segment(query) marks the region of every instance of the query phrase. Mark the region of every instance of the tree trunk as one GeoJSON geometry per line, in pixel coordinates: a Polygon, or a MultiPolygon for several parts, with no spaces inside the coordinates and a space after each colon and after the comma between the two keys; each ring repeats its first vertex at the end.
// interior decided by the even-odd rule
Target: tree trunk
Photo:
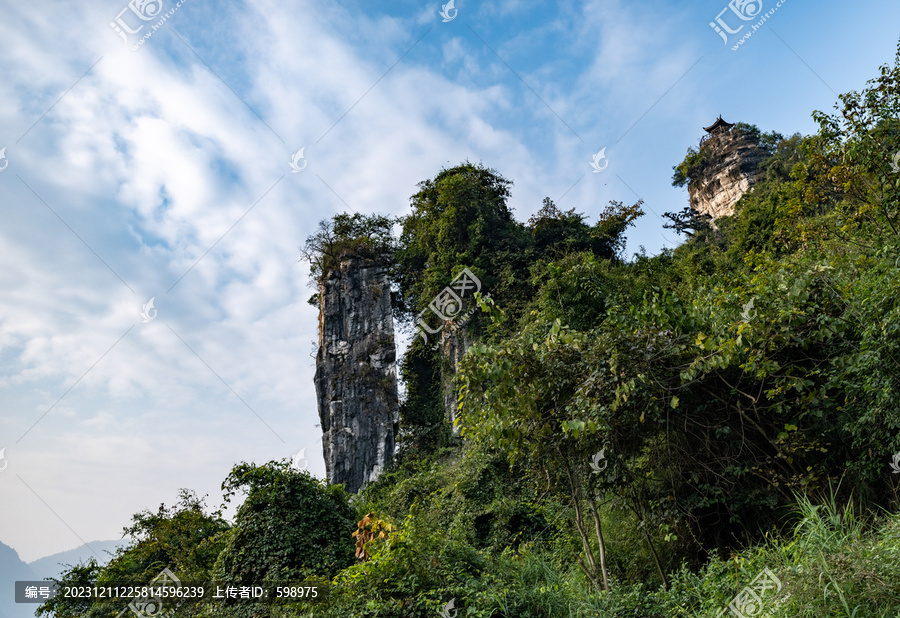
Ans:
{"type": "Polygon", "coordinates": [[[601,524],[595,501],[591,497],[586,500],[590,506],[595,526],[595,533],[598,543],[601,570],[604,590],[609,591],[609,587],[605,551],[605,543],[602,531],[601,524]]]}
{"type": "Polygon", "coordinates": [[[646,528],[647,527],[643,527],[644,534],[654,558],[655,563],[664,585],[664,589],[668,591],[670,587],[668,579],[663,569],[658,555],[654,545],[646,528]]]}
{"type": "Polygon", "coordinates": [[[639,521],[639,527],[643,531],[649,547],[654,558],[655,563],[664,585],[664,589],[668,591],[670,587],[668,579],[663,569],[657,552],[645,524],[641,502],[636,495],[632,495],[631,499],[633,503],[630,507],[635,514],[639,521]]]}
{"type": "Polygon", "coordinates": [[[565,467],[575,507],[575,522],[590,569],[586,567],[579,557],[578,562],[598,592],[609,591],[608,577],[605,558],[605,544],[595,503],[590,499],[586,500],[591,508],[594,519],[596,534],[599,545],[599,556],[600,560],[599,577],[597,563],[592,550],[589,537],[584,527],[584,515],[582,505],[583,494],[580,483],[576,483],[576,479],[566,462],[565,467]]]}

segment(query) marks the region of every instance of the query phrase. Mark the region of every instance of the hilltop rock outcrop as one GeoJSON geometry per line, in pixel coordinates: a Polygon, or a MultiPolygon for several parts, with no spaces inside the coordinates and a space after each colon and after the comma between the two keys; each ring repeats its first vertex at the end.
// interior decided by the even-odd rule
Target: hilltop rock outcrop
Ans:
{"type": "Polygon", "coordinates": [[[709,215],[714,221],[720,217],[733,215],[735,204],[760,179],[759,163],[769,155],[757,145],[751,137],[737,130],[719,132],[708,137],[700,146],[706,165],[701,175],[692,179],[688,187],[691,208],[699,213],[709,215]]]}

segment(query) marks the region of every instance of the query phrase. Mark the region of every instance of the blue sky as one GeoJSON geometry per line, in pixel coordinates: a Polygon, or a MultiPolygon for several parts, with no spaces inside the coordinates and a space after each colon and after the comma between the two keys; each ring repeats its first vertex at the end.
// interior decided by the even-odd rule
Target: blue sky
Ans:
{"type": "MultiPolygon", "coordinates": [[[[548,195],[563,208],[575,208],[592,222],[608,200],[645,201],[646,215],[628,235],[628,251],[658,252],[679,242],[659,216],[687,205],[686,191],[671,187],[672,168],[717,115],[787,134],[813,132],[812,110],[831,110],[839,93],[861,88],[894,54],[900,31],[900,6],[895,3],[786,0],[735,52],[732,47],[757,19],[741,20],[724,0],[603,2],[456,1],[448,22],[439,15],[443,2],[214,2],[187,0],[134,52],[135,43],[156,21],[139,19],[124,0],[30,5],[0,1],[0,168],[0,379],[0,450],[0,538],[28,561],[96,539],[118,538],[133,513],[173,501],[180,487],[192,488],[219,505],[219,485],[235,462],[286,458],[304,450],[311,472],[324,476],[313,383],[317,311],[309,305],[308,269],[296,249],[321,220],[346,210],[403,215],[418,182],[466,159],[487,164],[515,183],[510,205],[524,222],[548,195]],[[722,10],[728,27],[746,26],[725,43],[710,26],[722,10]],[[118,17],[130,28],[144,27],[124,43],[109,24],[118,17]],[[591,157],[605,147],[608,168],[593,174],[591,157]],[[289,161],[302,147],[306,166],[295,174],[289,161]]],[[[755,18],[775,8],[776,0],[736,3],[736,10],[755,18]]],[[[156,19],[175,8],[175,0],[160,0],[135,6],[156,19]]]]}

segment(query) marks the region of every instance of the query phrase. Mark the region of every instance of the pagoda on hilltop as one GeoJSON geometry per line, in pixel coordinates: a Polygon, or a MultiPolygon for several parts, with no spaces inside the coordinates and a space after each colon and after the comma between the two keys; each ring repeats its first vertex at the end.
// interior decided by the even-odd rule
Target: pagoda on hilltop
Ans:
{"type": "Polygon", "coordinates": [[[714,123],[708,127],[702,127],[708,134],[701,139],[701,143],[713,136],[726,133],[730,131],[735,124],[724,121],[720,115],[714,123]]]}
{"type": "Polygon", "coordinates": [[[758,145],[758,136],[751,131],[733,130],[735,124],[724,121],[720,115],[712,125],[703,128],[706,133],[700,141],[699,153],[703,163],[693,174],[688,185],[691,209],[697,213],[710,216],[713,229],[718,218],[733,215],[735,204],[762,177],[758,165],[770,154],[758,145]]]}

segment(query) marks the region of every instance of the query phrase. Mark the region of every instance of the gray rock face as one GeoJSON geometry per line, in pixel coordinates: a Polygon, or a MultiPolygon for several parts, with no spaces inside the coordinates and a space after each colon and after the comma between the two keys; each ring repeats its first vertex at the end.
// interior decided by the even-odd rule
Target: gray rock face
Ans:
{"type": "Polygon", "coordinates": [[[444,399],[444,407],[447,420],[453,429],[453,437],[458,438],[460,434],[460,428],[455,426],[458,410],[457,390],[452,383],[460,362],[473,343],[464,327],[459,327],[455,324],[445,325],[446,336],[442,340],[442,357],[448,361],[441,374],[441,383],[444,399]]]}
{"type": "Polygon", "coordinates": [[[734,214],[734,206],[744,193],[756,183],[759,177],[758,165],[767,156],[754,142],[738,131],[731,131],[712,136],[700,145],[700,150],[706,154],[709,165],[701,176],[692,180],[688,186],[691,208],[697,212],[710,215],[714,221],[723,216],[730,216],[734,214]]]}
{"type": "Polygon", "coordinates": [[[348,491],[355,493],[367,482],[374,481],[392,458],[399,414],[395,348],[390,296],[390,283],[385,269],[371,260],[351,255],[341,256],[339,268],[326,272],[319,286],[319,347],[316,360],[315,382],[319,415],[323,432],[323,446],[327,477],[330,484],[344,484],[348,491]]]}

